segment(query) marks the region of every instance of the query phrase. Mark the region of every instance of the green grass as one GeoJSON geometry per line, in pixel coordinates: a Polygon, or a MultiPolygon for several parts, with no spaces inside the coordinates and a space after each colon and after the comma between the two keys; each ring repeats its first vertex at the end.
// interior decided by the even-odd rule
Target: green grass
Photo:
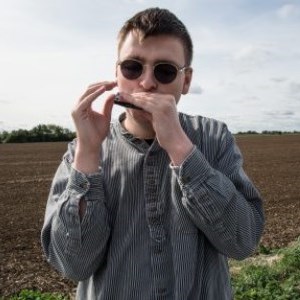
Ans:
{"type": "MultiPolygon", "coordinates": [[[[263,257],[276,258],[274,262],[270,262],[266,259],[257,258],[248,262],[240,262],[241,267],[239,271],[232,272],[232,282],[235,294],[235,300],[299,300],[300,298],[300,239],[294,245],[288,248],[277,250],[276,252],[263,257]]],[[[231,264],[232,270],[240,264],[235,262],[231,264]]]]}
{"type": "MultiPolygon", "coordinates": [[[[52,293],[43,293],[39,291],[29,290],[22,290],[16,295],[12,296],[7,300],[68,300],[69,298],[61,294],[56,293],[50,294],[52,293]]],[[[0,300],[2,300],[7,299],[7,298],[0,297],[0,300]]]]}

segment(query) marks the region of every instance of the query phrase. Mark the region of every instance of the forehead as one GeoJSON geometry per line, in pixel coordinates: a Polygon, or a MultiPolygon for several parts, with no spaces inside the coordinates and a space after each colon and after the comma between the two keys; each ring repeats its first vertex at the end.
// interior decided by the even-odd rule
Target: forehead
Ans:
{"type": "Polygon", "coordinates": [[[130,32],[126,37],[123,42],[119,50],[119,59],[121,60],[132,57],[138,57],[143,60],[148,61],[173,61],[180,65],[185,63],[185,59],[184,52],[184,48],[181,41],[177,38],[172,36],[166,35],[150,36],[146,38],[141,40],[138,33],[134,32],[130,32]]]}

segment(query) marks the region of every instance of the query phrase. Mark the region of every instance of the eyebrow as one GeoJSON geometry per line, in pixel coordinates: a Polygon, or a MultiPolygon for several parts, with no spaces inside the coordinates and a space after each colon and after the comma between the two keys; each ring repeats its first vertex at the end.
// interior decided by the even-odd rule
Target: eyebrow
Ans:
{"type": "MultiPolygon", "coordinates": [[[[124,57],[126,58],[122,60],[124,61],[125,60],[131,59],[139,61],[143,63],[147,62],[146,61],[146,58],[138,55],[131,55],[133,56],[124,57]]],[[[168,63],[178,66],[176,67],[180,67],[180,65],[173,61],[167,59],[164,59],[160,60],[155,60],[153,63],[154,65],[158,63],[168,63]]]]}
{"type": "Polygon", "coordinates": [[[132,55],[134,56],[130,56],[125,59],[130,59],[128,58],[136,60],[143,62],[144,62],[147,60],[141,56],[137,55],[132,55]]]}

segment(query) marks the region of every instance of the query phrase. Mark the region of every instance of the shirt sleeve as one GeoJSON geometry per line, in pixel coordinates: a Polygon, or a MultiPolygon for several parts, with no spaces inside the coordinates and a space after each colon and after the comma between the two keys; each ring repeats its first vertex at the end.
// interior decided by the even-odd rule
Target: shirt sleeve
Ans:
{"type": "Polygon", "coordinates": [[[110,229],[107,218],[107,212],[105,204],[105,192],[103,186],[103,178],[101,169],[96,174],[86,175],[81,173],[71,166],[73,158],[72,154],[69,150],[65,155],[56,173],[51,187],[47,203],[44,223],[41,234],[42,245],[48,261],[54,267],[67,277],[77,281],[83,280],[91,276],[94,272],[96,267],[100,266],[104,258],[107,243],[110,233],[110,229]],[[80,201],[86,201],[86,211],[81,221],[79,211],[80,201]]]}
{"type": "Polygon", "coordinates": [[[264,217],[261,196],[251,181],[245,173],[242,166],[242,156],[238,147],[235,142],[234,138],[225,126],[222,132],[218,146],[219,147],[212,167],[202,152],[196,146],[193,151],[179,167],[172,167],[182,191],[183,196],[181,201],[191,219],[194,223],[206,236],[210,241],[220,252],[229,257],[237,259],[242,259],[253,253],[261,237],[264,225],[264,217]]]}

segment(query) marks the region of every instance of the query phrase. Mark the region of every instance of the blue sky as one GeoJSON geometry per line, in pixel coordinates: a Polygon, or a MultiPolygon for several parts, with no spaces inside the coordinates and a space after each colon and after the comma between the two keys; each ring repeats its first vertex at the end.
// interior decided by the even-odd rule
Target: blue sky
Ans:
{"type": "MultiPolygon", "coordinates": [[[[224,121],[232,132],[251,130],[300,130],[300,1],[270,0],[189,0],[185,1],[167,0],[155,1],[139,0],[101,1],[57,0],[48,1],[24,0],[1,1],[0,20],[0,130],[10,130],[18,128],[30,128],[41,123],[45,124],[52,123],[74,129],[70,113],[74,104],[89,84],[102,80],[114,80],[114,69],[116,57],[116,36],[123,23],[135,13],[148,7],[157,6],[170,9],[187,25],[194,42],[194,77],[190,93],[181,98],[178,109],[183,112],[211,117],[224,121]]],[[[113,114],[114,119],[121,112],[122,108],[114,108],[113,114]]],[[[95,103],[95,109],[101,105],[101,98],[95,103]]]]}

